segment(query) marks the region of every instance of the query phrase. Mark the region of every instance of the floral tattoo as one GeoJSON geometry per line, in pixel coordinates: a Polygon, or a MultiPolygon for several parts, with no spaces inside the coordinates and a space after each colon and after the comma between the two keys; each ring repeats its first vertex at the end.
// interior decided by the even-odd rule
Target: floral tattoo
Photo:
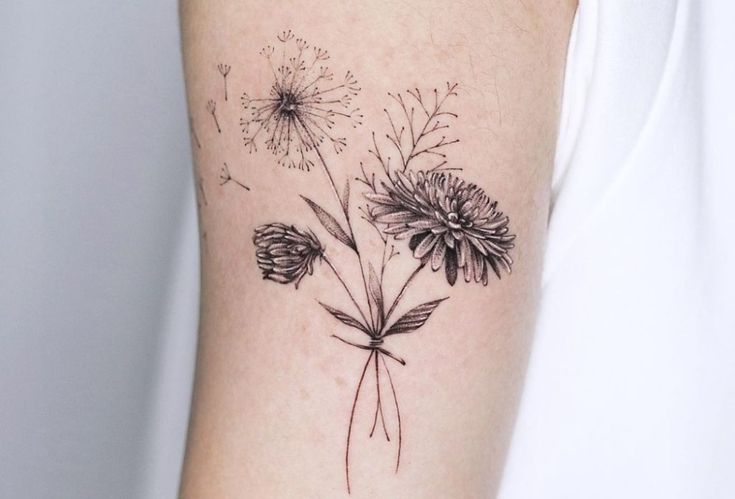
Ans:
{"type": "MultiPolygon", "coordinates": [[[[372,131],[367,163],[359,164],[359,171],[339,189],[328,164],[348,145],[342,127],[358,127],[364,118],[353,102],[361,90],[352,72],[337,80],[327,65],[328,51],[312,46],[289,31],[281,32],[274,47],[269,45],[260,52],[266,58],[273,80],[267,96],[256,98],[244,93],[241,100],[245,115],[240,119],[245,147],[253,154],[261,143],[276,156],[278,165],[308,171],[319,167],[324,173],[335,199],[323,205],[302,194],[302,198],[333,241],[321,241],[310,228],[287,222],[270,222],[256,227],[253,237],[257,263],[264,279],[280,284],[294,284],[296,290],[306,277],[324,270],[337,281],[353,309],[345,311],[320,301],[321,307],[347,332],[365,335],[363,343],[333,333],[339,342],[368,352],[356,385],[348,420],[344,460],[347,492],[351,491],[350,473],[351,443],[356,409],[365,380],[374,378],[377,399],[370,436],[374,435],[379,423],[388,442],[394,429],[397,434],[395,472],[400,468],[403,433],[398,391],[389,367],[390,361],[405,367],[406,361],[389,349],[387,342],[392,335],[412,333],[422,328],[448,296],[427,296],[398,315],[399,304],[408,299],[411,282],[426,268],[441,272],[449,285],[455,286],[461,274],[466,283],[488,286],[493,278],[511,272],[515,235],[510,232],[508,216],[498,209],[498,202],[477,185],[457,176],[463,169],[454,165],[446,152],[459,141],[446,135],[457,115],[445,109],[457,95],[457,83],[427,92],[416,89],[388,95],[385,132],[372,131]],[[396,272],[390,263],[404,251],[415,264],[395,296],[387,297],[383,278],[396,272]],[[355,237],[354,222],[374,228],[382,243],[382,254],[368,255],[355,237]],[[353,283],[332,259],[332,244],[346,246],[360,277],[353,283]],[[386,394],[392,402],[395,424],[387,424],[386,394]],[[351,206],[350,190],[360,188],[360,202],[351,206]],[[354,221],[353,211],[362,215],[354,221]]],[[[226,165],[220,175],[222,185],[233,180],[226,165]]]]}
{"type": "Polygon", "coordinates": [[[334,133],[335,126],[341,122],[348,122],[354,127],[360,125],[363,116],[358,108],[352,107],[352,100],[361,90],[353,74],[348,70],[341,80],[335,80],[334,74],[327,65],[330,57],[326,50],[309,45],[303,38],[297,38],[290,30],[277,35],[279,49],[270,45],[262,49],[260,53],[267,59],[273,81],[267,96],[258,99],[243,93],[241,101],[245,113],[240,122],[244,136],[244,143],[250,152],[256,151],[259,139],[275,155],[282,166],[308,171],[314,164],[310,152],[321,154],[319,146],[327,141],[338,154],[345,148],[347,139],[334,133]]]}

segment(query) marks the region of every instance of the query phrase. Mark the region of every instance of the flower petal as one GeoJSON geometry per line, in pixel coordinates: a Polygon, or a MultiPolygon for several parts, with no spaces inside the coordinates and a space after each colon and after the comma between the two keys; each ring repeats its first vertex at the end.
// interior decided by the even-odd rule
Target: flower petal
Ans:
{"type": "Polygon", "coordinates": [[[453,251],[447,251],[445,261],[445,270],[447,281],[452,287],[456,283],[458,270],[456,253],[453,251]]]}
{"type": "Polygon", "coordinates": [[[380,204],[387,205],[396,205],[395,201],[389,195],[380,193],[365,193],[364,195],[367,200],[380,204]]]}
{"type": "Polygon", "coordinates": [[[431,258],[431,267],[433,271],[437,271],[441,266],[444,261],[445,256],[446,252],[446,245],[441,241],[436,241],[434,248],[431,258]]]}
{"type": "Polygon", "coordinates": [[[382,223],[390,224],[395,223],[406,223],[417,220],[418,216],[410,211],[397,211],[399,212],[388,213],[375,217],[377,222],[382,223]]]}
{"type": "Polygon", "coordinates": [[[433,248],[438,239],[438,236],[432,234],[428,234],[417,246],[414,251],[414,257],[418,259],[423,259],[433,248]]]}

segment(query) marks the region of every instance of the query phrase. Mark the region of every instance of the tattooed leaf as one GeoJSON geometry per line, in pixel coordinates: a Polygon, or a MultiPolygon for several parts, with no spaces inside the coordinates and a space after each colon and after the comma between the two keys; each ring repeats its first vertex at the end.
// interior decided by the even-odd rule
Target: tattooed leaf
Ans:
{"type": "Polygon", "coordinates": [[[377,307],[378,329],[382,328],[384,317],[384,303],[382,289],[379,279],[371,263],[369,265],[369,286],[370,295],[377,307]]]}
{"type": "Polygon", "coordinates": [[[336,219],[317,204],[305,196],[301,196],[315,213],[320,222],[331,235],[347,246],[356,251],[356,246],[353,240],[344,230],[336,219]]]}
{"type": "Polygon", "coordinates": [[[384,336],[395,334],[410,333],[422,327],[439,304],[448,298],[444,298],[428,302],[420,305],[410,310],[393,324],[386,332],[384,336]]]}
{"type": "Polygon", "coordinates": [[[332,307],[321,302],[319,302],[322,307],[333,316],[341,322],[346,325],[357,329],[369,335],[369,332],[361,322],[346,313],[332,307]]]}

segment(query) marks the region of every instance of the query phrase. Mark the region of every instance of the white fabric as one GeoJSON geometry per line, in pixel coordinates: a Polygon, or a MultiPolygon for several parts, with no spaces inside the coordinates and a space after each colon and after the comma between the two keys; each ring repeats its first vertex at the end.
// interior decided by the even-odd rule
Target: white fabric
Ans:
{"type": "Polygon", "coordinates": [[[735,498],[735,396],[735,346],[733,240],[735,205],[732,195],[732,117],[723,108],[732,101],[733,66],[720,66],[729,59],[733,6],[715,2],[649,0],[581,1],[571,41],[553,192],[553,204],[543,282],[543,299],[524,395],[500,497],[504,499],[664,498],[669,499],[735,498]]]}

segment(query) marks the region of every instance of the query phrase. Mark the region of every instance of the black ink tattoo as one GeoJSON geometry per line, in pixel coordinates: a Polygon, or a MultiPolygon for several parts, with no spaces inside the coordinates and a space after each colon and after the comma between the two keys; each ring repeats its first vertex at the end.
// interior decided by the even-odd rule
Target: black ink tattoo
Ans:
{"type": "MultiPolygon", "coordinates": [[[[349,281],[331,259],[332,250],[310,229],[284,223],[267,223],[254,230],[257,263],[264,279],[281,284],[294,284],[297,289],[304,278],[315,273],[317,263],[334,277],[350,303],[350,312],[319,302],[322,308],[345,328],[366,335],[365,342],[356,342],[337,334],[331,335],[342,343],[369,352],[359,377],[349,413],[344,460],[347,491],[351,492],[350,470],[351,444],[356,410],[365,380],[374,377],[377,398],[369,437],[375,434],[379,424],[388,443],[391,439],[381,378],[387,380],[396,416],[397,450],[394,470],[399,471],[403,438],[403,423],[396,386],[389,367],[389,360],[404,367],[407,361],[387,348],[386,342],[393,335],[413,333],[423,327],[447,296],[424,299],[401,313],[397,312],[415,279],[427,267],[436,272],[443,268],[446,282],[454,287],[461,272],[466,283],[490,284],[490,271],[498,278],[511,271],[515,235],[510,233],[509,220],[498,208],[498,203],[477,186],[449,172],[462,169],[448,166],[447,146],[459,142],[445,135],[457,115],[444,109],[449,99],[457,96],[457,84],[447,84],[445,91],[432,90],[428,99],[417,89],[390,95],[394,110],[385,109],[389,133],[372,135],[371,167],[361,163],[356,183],[363,186],[363,203],[357,209],[382,240],[382,255],[366,255],[355,237],[350,212],[350,180],[340,191],[319,147],[328,142],[338,154],[346,145],[346,139],[333,135],[337,122],[360,124],[356,110],[343,112],[360,90],[350,72],[341,83],[321,89],[333,76],[322,64],[328,57],[323,49],[311,48],[289,30],[279,35],[280,61],[275,62],[275,48],[268,46],[262,53],[270,63],[274,82],[268,98],[253,99],[243,95],[243,106],[251,115],[241,121],[246,144],[252,152],[261,133],[267,148],[279,156],[278,163],[307,170],[317,163],[322,167],[340,212],[339,219],[309,197],[301,196],[327,234],[351,252],[360,277],[357,283],[349,281]],[[392,261],[401,254],[396,248],[406,245],[416,263],[395,296],[387,298],[384,282],[392,261]],[[386,147],[396,154],[386,154],[386,147]]],[[[223,184],[233,180],[226,164],[219,175],[223,184]]]]}
{"type": "Polygon", "coordinates": [[[223,78],[224,92],[224,100],[227,101],[228,99],[227,82],[227,78],[231,69],[231,65],[222,64],[218,64],[217,68],[219,72],[223,78]]]}
{"type": "Polygon", "coordinates": [[[195,129],[194,127],[192,115],[189,115],[189,122],[190,132],[198,149],[202,147],[195,129]]]}
{"type": "Polygon", "coordinates": [[[209,100],[207,103],[207,110],[212,116],[218,132],[219,133],[221,134],[221,129],[217,118],[216,111],[216,102],[213,100],[209,100]]]}
{"type": "Polygon", "coordinates": [[[497,201],[493,201],[478,187],[445,172],[419,172],[396,172],[394,178],[387,182],[382,182],[382,192],[367,193],[366,197],[373,204],[368,213],[372,220],[383,227],[383,233],[399,239],[408,239],[408,245],[422,265],[430,264],[431,270],[436,271],[444,266],[447,282],[451,285],[456,284],[458,269],[462,270],[466,282],[473,281],[488,285],[488,268],[500,279],[502,269],[510,273],[512,261],[508,253],[514,245],[515,236],[509,233],[507,216],[497,210],[497,201]]]}
{"type": "Polygon", "coordinates": [[[342,79],[335,83],[333,72],[326,66],[329,56],[326,50],[311,46],[303,38],[298,38],[289,30],[278,35],[278,49],[270,45],[261,50],[260,54],[267,59],[273,80],[267,97],[255,98],[243,93],[241,100],[245,114],[240,121],[244,138],[244,143],[250,153],[257,150],[257,141],[262,138],[266,148],[279,157],[278,162],[281,166],[309,171],[314,164],[313,153],[321,160],[320,146],[324,143],[330,144],[338,155],[346,146],[346,138],[335,134],[334,129],[339,122],[346,122],[355,127],[361,124],[363,116],[358,108],[352,106],[352,100],[361,90],[354,75],[348,70],[342,79]]]}
{"type": "Polygon", "coordinates": [[[199,209],[203,206],[208,206],[208,202],[204,186],[204,178],[200,175],[197,180],[197,188],[199,195],[199,209]]]}
{"type": "Polygon", "coordinates": [[[232,177],[228,166],[226,162],[225,162],[220,170],[219,177],[221,186],[231,182],[248,191],[250,191],[250,187],[246,185],[242,182],[232,177]]]}
{"type": "Polygon", "coordinates": [[[209,254],[208,234],[206,230],[203,230],[201,234],[201,246],[205,253],[209,254]]]}
{"type": "MultiPolygon", "coordinates": [[[[390,131],[386,136],[399,155],[402,169],[405,173],[409,162],[420,156],[424,155],[438,161],[425,166],[427,171],[450,170],[461,170],[461,168],[446,168],[446,155],[443,150],[448,145],[458,143],[460,139],[448,139],[443,131],[450,128],[450,120],[458,118],[457,114],[447,111],[443,107],[448,99],[457,96],[456,90],[457,84],[451,84],[447,83],[445,91],[441,93],[435,88],[432,93],[433,98],[426,99],[418,88],[406,91],[405,94],[388,94],[400,110],[399,117],[394,119],[388,109],[383,109],[390,126],[390,131]]],[[[374,140],[375,150],[372,154],[377,154],[377,145],[374,140]]]]}

